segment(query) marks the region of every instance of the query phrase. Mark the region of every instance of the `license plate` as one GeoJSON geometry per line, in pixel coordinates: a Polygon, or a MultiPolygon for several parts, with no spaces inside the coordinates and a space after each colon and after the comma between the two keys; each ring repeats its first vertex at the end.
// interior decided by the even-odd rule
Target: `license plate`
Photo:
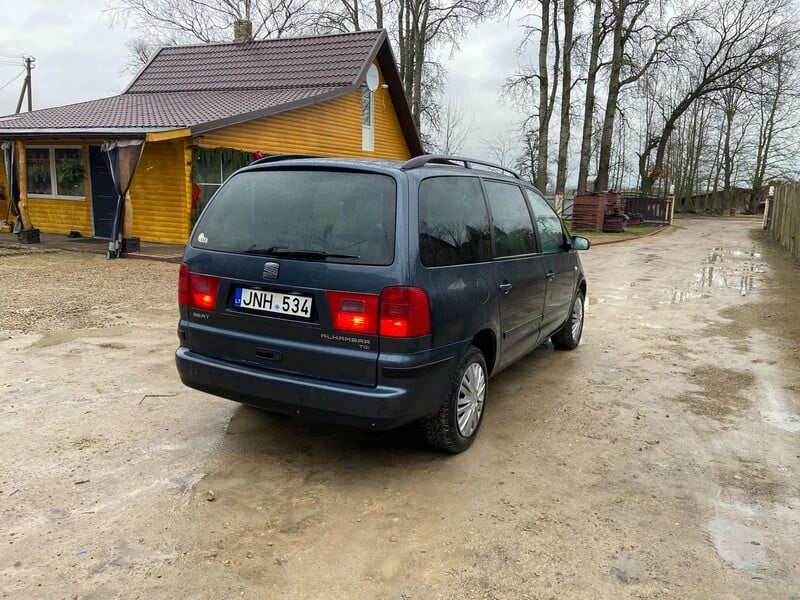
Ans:
{"type": "Polygon", "coordinates": [[[244,288],[236,288],[233,303],[235,307],[307,318],[311,317],[312,298],[291,294],[287,294],[244,288]]]}

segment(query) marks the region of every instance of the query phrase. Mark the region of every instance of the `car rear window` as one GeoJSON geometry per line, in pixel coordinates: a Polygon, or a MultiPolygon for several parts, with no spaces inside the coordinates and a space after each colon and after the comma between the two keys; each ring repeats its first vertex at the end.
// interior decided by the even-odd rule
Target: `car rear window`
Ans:
{"type": "Polygon", "coordinates": [[[228,252],[261,254],[361,264],[386,265],[393,263],[396,202],[396,183],[390,176],[370,173],[312,170],[266,170],[243,172],[235,175],[222,186],[207,207],[194,231],[192,247],[228,252]]]}

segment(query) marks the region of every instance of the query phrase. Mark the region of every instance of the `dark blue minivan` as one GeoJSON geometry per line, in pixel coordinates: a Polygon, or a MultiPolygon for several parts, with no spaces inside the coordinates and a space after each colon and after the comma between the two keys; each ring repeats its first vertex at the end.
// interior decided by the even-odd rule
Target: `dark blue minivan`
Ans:
{"type": "Polygon", "coordinates": [[[569,236],[559,218],[539,192],[509,170],[471,159],[426,155],[403,162],[269,156],[234,174],[215,194],[195,226],[180,269],[177,366],[183,383],[193,388],[265,409],[383,430],[419,420],[428,443],[449,452],[468,449],[480,429],[489,378],[550,338],[558,349],[575,349],[581,340],[587,284],[576,250],[589,249],[588,239],[569,236]]]}

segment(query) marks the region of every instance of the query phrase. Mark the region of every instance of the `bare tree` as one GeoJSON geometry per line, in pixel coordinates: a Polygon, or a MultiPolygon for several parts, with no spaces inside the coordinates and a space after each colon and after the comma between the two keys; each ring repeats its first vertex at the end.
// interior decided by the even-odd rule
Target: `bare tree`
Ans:
{"type": "Polygon", "coordinates": [[[517,132],[506,131],[498,133],[490,139],[483,140],[482,145],[488,149],[489,158],[498,164],[507,168],[512,169],[517,168],[520,157],[520,143],[517,137],[517,132]]]}
{"type": "MultiPolygon", "coordinates": [[[[400,74],[410,101],[412,114],[418,127],[422,124],[423,115],[436,110],[434,103],[426,99],[424,93],[424,81],[426,73],[431,70],[430,50],[438,46],[456,48],[470,26],[481,21],[496,11],[500,4],[497,0],[486,1],[482,0],[396,0],[394,33],[397,44],[400,74]]],[[[435,117],[429,114],[428,118],[435,121],[435,117]]]]}
{"type": "Polygon", "coordinates": [[[672,91],[677,101],[664,114],[663,126],[645,144],[640,155],[639,168],[642,189],[647,192],[652,189],[656,174],[663,166],[668,142],[679,120],[697,99],[737,85],[748,76],[773,62],[783,39],[791,39],[795,35],[786,16],[790,0],[766,0],[757,3],[752,0],[715,0],[706,4],[702,18],[691,26],[692,37],[684,39],[674,55],[683,76],[675,78],[675,83],[683,88],[672,91]],[[686,41],[693,43],[687,48],[686,41]]]}
{"type": "Polygon", "coordinates": [[[602,20],[602,0],[593,0],[594,6],[590,39],[589,61],[587,72],[584,100],[584,109],[581,142],[578,182],[577,190],[582,191],[586,189],[590,162],[592,153],[592,143],[593,123],[595,111],[595,92],[597,75],[601,66],[600,59],[600,50],[605,37],[608,32],[608,25],[602,20]]]}
{"type": "Polygon", "coordinates": [[[158,42],[153,39],[146,36],[143,36],[127,41],[125,45],[129,53],[127,63],[122,72],[133,74],[137,72],[148,63],[150,59],[160,47],[171,45],[169,42],[165,41],[158,42]]]}
{"type": "Polygon", "coordinates": [[[602,190],[608,186],[609,168],[612,150],[612,138],[620,94],[623,88],[637,82],[661,58],[665,45],[676,38],[682,29],[686,28],[695,18],[693,14],[680,14],[666,21],[666,25],[662,26],[665,16],[662,5],[658,5],[654,15],[649,15],[648,10],[651,6],[651,0],[612,0],[613,26],[613,41],[602,133],[600,142],[596,188],[602,190]]]}
{"type": "Polygon", "coordinates": [[[451,155],[456,155],[462,152],[464,144],[474,127],[474,119],[466,116],[463,106],[451,99],[447,103],[443,112],[442,120],[437,141],[435,147],[440,153],[451,155]]]}
{"type": "MultiPolygon", "coordinates": [[[[527,32],[519,50],[523,52],[535,40],[538,47],[536,67],[529,65],[507,79],[504,89],[518,104],[531,110],[531,116],[522,126],[527,130],[535,121],[536,131],[536,170],[534,174],[534,184],[541,190],[545,190],[548,182],[548,168],[550,124],[556,101],[559,81],[560,61],[560,42],[558,23],[558,0],[537,0],[530,4],[539,6],[539,14],[529,14],[522,26],[527,32]],[[550,62],[551,44],[554,56],[552,61],[553,69],[551,86],[550,62]]],[[[532,139],[530,135],[526,135],[527,139],[532,139]]],[[[526,4],[520,1],[519,5],[526,4]]]]}
{"type": "Polygon", "coordinates": [[[522,140],[523,144],[522,150],[515,162],[514,169],[523,177],[532,182],[533,182],[538,169],[537,160],[539,159],[538,152],[539,145],[537,137],[538,135],[538,130],[530,129],[524,132],[522,140]]]}
{"type": "MultiPolygon", "coordinates": [[[[763,188],[767,182],[770,166],[775,171],[778,162],[791,162],[796,159],[797,153],[791,151],[789,157],[781,156],[780,147],[794,148],[795,142],[784,139],[800,127],[800,83],[796,69],[798,47],[794,40],[784,40],[783,47],[776,57],[775,61],[762,71],[756,74],[752,86],[754,91],[747,97],[756,116],[757,132],[754,143],[755,153],[752,170],[752,188],[754,202],[762,195],[763,188]]],[[[755,203],[748,208],[755,209],[755,203]]]]}
{"type": "Polygon", "coordinates": [[[179,43],[193,41],[207,43],[230,39],[230,28],[235,20],[249,20],[253,25],[253,38],[279,37],[306,31],[313,27],[318,17],[315,0],[216,0],[212,2],[201,0],[114,0],[107,12],[112,20],[130,24],[141,30],[148,39],[173,39],[179,43]]]}

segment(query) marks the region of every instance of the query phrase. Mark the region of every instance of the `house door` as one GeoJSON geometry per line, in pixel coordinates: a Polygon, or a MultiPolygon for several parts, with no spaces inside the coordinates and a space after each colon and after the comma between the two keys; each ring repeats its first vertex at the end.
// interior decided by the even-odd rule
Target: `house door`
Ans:
{"type": "Polygon", "coordinates": [[[113,221],[117,203],[117,193],[106,161],[104,157],[100,146],[89,146],[91,196],[94,232],[94,237],[110,238],[113,225],[113,221]]]}

